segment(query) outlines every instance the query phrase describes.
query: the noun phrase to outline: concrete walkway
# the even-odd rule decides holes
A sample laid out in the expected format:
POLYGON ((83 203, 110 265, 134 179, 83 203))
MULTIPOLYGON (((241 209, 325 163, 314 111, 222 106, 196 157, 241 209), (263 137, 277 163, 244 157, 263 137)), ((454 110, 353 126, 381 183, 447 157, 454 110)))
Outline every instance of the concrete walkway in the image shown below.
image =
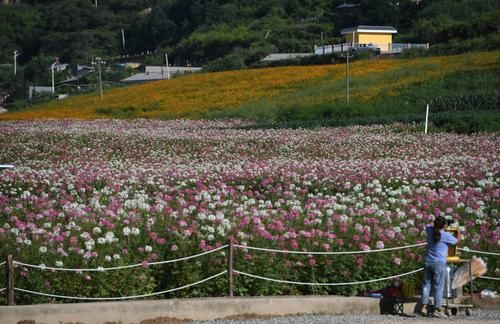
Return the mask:
POLYGON ((298 296, 296 297, 263 297, 241 298, 208 298, 113 302, 65 304, 47 304, 23 306, 0 306, 0 323, 18 323, 19 321, 34 320, 37 324, 64 323, 101 324, 107 322, 124 323, 122 324, 139 323, 144 319, 165 318, 170 318, 194 320, 207 320, 233 317, 244 314, 282 316, 298 314, 380 314, 379 300, 375 298, 331 296, 298 296))
POLYGON ((376 298, 332 296, 285 296, 283 297, 253 297, 174 299, 156 300, 88 303, 45 304, 22 306, 0 306, 0 324, 27 324, 62 324, 66 323, 97 324, 139 324, 175 324, 186 323, 192 320, 207 321, 218 319, 242 320, 247 319, 260 319, 267 323, 266 319, 278 318, 272 322, 283 323, 279 318, 289 324, 291 318, 298 318, 298 323, 302 323, 303 316, 293 316, 299 314, 304 315, 309 323, 392 323, 407 322, 413 324, 420 324, 436 321, 440 323, 457 322, 464 323, 476 323, 481 322, 482 324, 499 323, 500 315, 500 298, 478 299, 475 303, 484 311, 474 310, 471 317, 461 316, 454 316, 452 320, 426 319, 412 316, 417 303, 404 303, 404 312, 411 317, 389 316, 380 315, 380 300, 376 298), (321 321, 317 322, 311 320, 318 317, 321 321))

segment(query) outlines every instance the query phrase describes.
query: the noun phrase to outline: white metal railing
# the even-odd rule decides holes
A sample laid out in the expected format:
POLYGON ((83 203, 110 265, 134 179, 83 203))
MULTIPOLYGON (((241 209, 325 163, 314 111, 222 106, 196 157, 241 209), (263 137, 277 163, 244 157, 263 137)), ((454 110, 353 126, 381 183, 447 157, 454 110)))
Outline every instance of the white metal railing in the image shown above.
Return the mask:
POLYGON ((423 44, 403 43, 391 43, 393 44, 388 44, 388 52, 397 53, 401 52, 406 49, 410 49, 423 48, 428 49, 429 47, 429 43, 423 44))
POLYGON ((321 46, 314 46, 314 55, 323 55, 335 53, 342 53, 347 51, 347 49, 352 48, 356 49, 373 45, 376 48, 380 48, 382 53, 401 53, 404 49, 423 48, 429 49, 429 43, 424 44, 408 43, 387 43, 383 44, 379 43, 342 43, 338 44, 329 45, 321 46))

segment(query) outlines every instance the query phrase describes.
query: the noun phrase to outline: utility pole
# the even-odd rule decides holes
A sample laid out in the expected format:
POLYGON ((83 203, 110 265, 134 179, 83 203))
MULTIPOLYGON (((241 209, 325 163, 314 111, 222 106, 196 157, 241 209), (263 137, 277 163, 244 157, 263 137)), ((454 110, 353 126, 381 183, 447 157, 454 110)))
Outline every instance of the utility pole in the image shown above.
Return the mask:
POLYGON ((95 6, 97 9, 98 5, 98 0, 95 0, 95 6))
POLYGON ((122 37, 122 45, 124 49, 125 47, 125 41, 124 30, 122 27, 121 31, 122 37))
POLYGON ((14 75, 18 74, 17 73, 17 58, 20 54, 16 49, 13 53, 14 65, 14 75))
POLYGON ((346 104, 349 105, 349 58, 354 56, 350 56, 350 49, 348 46, 347 51, 345 56, 346 58, 346 104))
POLYGON ((101 63, 105 63, 104 62, 100 60, 102 59, 100 57, 96 57, 97 62, 98 66, 99 79, 100 91, 101 100, 103 100, 103 87, 102 80, 101 67, 101 63))
POLYGON ((168 55, 169 54, 165 53, 166 66, 167 70, 167 79, 170 79, 170 71, 169 66, 168 55))
POLYGON ((58 63, 59 65, 59 60, 57 57, 56 59, 52 65, 51 66, 52 82, 52 94, 56 93, 55 92, 55 67, 58 63))

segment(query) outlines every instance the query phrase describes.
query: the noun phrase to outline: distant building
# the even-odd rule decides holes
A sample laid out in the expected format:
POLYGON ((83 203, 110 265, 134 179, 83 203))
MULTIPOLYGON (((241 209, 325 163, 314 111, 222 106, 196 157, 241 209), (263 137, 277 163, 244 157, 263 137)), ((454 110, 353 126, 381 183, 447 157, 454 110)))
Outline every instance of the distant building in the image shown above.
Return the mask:
POLYGON ((394 27, 390 26, 376 26, 360 25, 356 27, 346 28, 341 30, 341 34, 344 35, 346 43, 363 44, 374 44, 379 47, 382 52, 388 52, 392 47, 392 35, 397 33, 397 31, 394 27))
POLYGON ((28 96, 30 100, 31 99, 35 96, 41 94, 48 93, 52 93, 52 86, 29 86, 28 96))
POLYGON ((76 79, 79 79, 90 73, 94 72, 95 71, 95 67, 91 65, 81 65, 77 64, 71 66, 71 72, 73 76, 75 76, 76 79))
POLYGON ((53 68, 56 71, 54 72, 58 72, 63 71, 69 68, 70 66, 70 64, 64 63, 57 63, 59 64, 55 64, 53 68))
POLYGON ((168 68, 168 71, 166 66, 147 66, 144 68, 144 72, 135 74, 120 81, 127 84, 136 83, 140 83, 160 80, 167 79, 169 73, 171 77, 172 76, 177 74, 192 73, 199 72, 203 69, 200 67, 178 67, 172 66, 168 68))
POLYGON ((272 53, 274 54, 270 54, 261 60, 261 62, 275 62, 287 60, 292 60, 301 58, 305 57, 309 57, 313 55, 312 53, 272 53))

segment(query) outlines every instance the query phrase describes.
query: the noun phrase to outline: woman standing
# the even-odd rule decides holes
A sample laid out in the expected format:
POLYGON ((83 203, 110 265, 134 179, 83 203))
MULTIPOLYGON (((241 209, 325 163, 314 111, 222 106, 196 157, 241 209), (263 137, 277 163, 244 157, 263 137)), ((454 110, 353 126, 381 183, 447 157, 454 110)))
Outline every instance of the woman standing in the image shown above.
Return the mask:
POLYGON ((446 219, 441 216, 435 218, 433 225, 426 225, 427 241, 427 249, 425 258, 423 287, 422 292, 422 310, 421 314, 424 316, 428 315, 428 306, 431 287, 434 288, 434 316, 443 318, 447 316, 442 312, 441 307, 445 280, 446 264, 446 260, 448 253, 448 245, 456 245, 458 240, 451 234, 445 231, 448 225, 446 219))

